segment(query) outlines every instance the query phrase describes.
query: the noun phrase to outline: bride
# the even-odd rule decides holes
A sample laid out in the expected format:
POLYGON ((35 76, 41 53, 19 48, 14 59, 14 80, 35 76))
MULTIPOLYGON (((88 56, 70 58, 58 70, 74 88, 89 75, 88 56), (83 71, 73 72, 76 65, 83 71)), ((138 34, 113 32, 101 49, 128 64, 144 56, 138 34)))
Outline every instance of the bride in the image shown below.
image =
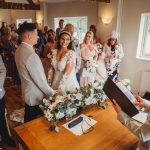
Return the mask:
POLYGON ((79 85, 76 78, 75 66, 76 64, 76 53, 72 50, 71 49, 71 37, 70 33, 66 31, 62 31, 59 36, 58 41, 58 49, 53 50, 51 63, 55 71, 54 76, 54 78, 52 84, 52 88, 55 89, 60 89, 63 93, 68 91, 72 92, 79 88, 79 85))

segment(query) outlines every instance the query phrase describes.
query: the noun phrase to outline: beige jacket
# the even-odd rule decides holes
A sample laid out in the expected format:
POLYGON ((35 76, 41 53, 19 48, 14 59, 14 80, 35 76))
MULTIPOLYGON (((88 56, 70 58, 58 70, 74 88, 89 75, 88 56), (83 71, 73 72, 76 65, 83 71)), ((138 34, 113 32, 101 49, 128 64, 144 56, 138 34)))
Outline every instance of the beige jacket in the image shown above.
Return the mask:
POLYGON ((48 96, 53 95, 54 92, 52 88, 48 85, 44 71, 41 61, 39 57, 35 52, 33 48, 33 47, 26 43, 22 42, 22 43, 18 48, 16 51, 15 55, 15 59, 18 70, 21 80, 22 94, 24 102, 30 106, 34 106, 39 104, 42 99, 47 95, 48 96))
POLYGON ((134 134, 139 138, 139 141, 138 150, 150 150, 150 106, 147 105, 147 109, 148 108, 146 111, 148 112, 148 116, 147 121, 143 124, 141 125, 136 123, 135 120, 134 120, 125 113, 122 110, 120 113, 119 112, 117 117, 118 119, 121 123, 122 123, 134 134))
POLYGON ((4 87, 4 83, 6 75, 6 69, 1 56, 0 54, 0 99, 2 99, 4 97, 5 93, 4 87))

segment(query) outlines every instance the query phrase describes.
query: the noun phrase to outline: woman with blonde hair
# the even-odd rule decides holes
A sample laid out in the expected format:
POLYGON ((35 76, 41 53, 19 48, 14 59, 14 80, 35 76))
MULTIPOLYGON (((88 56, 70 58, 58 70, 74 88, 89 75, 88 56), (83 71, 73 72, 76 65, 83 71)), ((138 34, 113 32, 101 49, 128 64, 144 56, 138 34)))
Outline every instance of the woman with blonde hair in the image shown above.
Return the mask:
MULTIPOLYGON (((94 82, 95 75, 96 71, 96 68, 95 71, 93 69, 87 68, 87 63, 92 64, 93 64, 93 62, 97 60, 97 52, 96 47, 93 43, 93 39, 94 35, 92 31, 88 31, 86 34, 82 44, 80 45, 81 53, 82 62, 81 67, 81 74, 80 83, 81 87, 82 87, 94 82)), ((95 66, 91 66, 92 68, 95 66)))

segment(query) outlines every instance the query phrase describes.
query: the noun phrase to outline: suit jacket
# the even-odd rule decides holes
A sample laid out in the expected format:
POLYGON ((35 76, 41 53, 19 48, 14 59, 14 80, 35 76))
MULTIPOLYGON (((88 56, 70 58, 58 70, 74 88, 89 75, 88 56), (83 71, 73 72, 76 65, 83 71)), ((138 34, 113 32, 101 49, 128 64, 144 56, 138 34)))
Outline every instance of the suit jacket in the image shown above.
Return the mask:
POLYGON ((43 66, 39 57, 35 52, 33 48, 33 47, 26 43, 22 42, 22 43, 18 48, 16 51, 15 55, 15 59, 19 74, 21 79, 22 93, 23 99, 27 105, 28 104, 30 106, 34 106, 39 104, 39 103, 44 97, 46 95, 48 96, 53 95, 54 92, 52 88, 48 85, 44 71, 43 66))
POLYGON ((71 40, 72 44, 71 42, 72 46, 72 50, 74 50, 76 54, 76 68, 80 69, 81 65, 81 55, 79 43, 78 39, 77 39, 73 37, 72 38, 72 42, 71 40))
POLYGON ((3 88, 4 84, 4 83, 6 75, 6 69, 1 56, 0 54, 0 99, 2 99, 5 93, 4 86, 3 88))
POLYGON ((143 124, 141 125, 136 123, 135 120, 134 120, 127 115, 127 114, 122 111, 120 113, 119 112, 117 117, 118 119, 118 120, 124 124, 129 130, 139 138, 138 150, 150 150, 150 106, 148 105, 147 104, 148 117, 147 121, 143 124))

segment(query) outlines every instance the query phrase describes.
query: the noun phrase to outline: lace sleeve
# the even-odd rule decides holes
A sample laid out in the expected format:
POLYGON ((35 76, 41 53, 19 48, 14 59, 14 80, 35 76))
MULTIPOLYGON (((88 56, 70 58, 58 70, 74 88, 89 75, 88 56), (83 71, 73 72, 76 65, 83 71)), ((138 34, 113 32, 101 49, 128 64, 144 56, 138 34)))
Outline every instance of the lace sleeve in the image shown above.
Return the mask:
POLYGON ((67 57, 66 63, 67 69, 66 70, 68 71, 65 71, 60 82, 59 88, 59 90, 60 88, 63 93, 65 91, 65 87, 64 84, 65 86, 65 81, 66 81, 73 67, 74 69, 76 62, 76 53, 74 51, 70 50, 70 53, 69 51, 67 55, 66 59, 67 57))
POLYGON ((73 65, 74 66, 76 62, 76 53, 73 51, 71 49, 67 56, 67 64, 73 65))

